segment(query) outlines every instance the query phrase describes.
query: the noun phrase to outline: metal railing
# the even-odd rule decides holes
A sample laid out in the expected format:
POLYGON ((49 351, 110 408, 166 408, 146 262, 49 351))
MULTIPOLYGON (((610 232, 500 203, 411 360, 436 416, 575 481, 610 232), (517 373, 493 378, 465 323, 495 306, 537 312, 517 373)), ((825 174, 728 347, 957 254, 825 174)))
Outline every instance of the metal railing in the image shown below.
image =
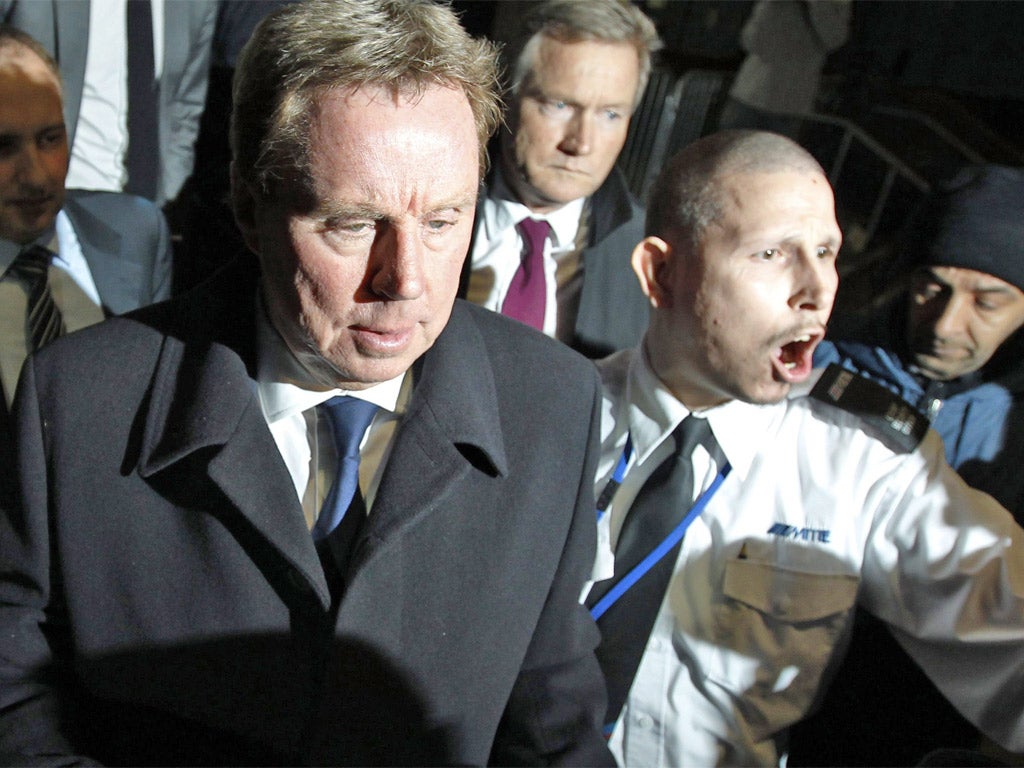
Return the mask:
MULTIPOLYGON (((823 114, 799 115, 804 129, 801 135, 813 135, 806 144, 825 169, 839 199, 847 206, 846 214, 851 232, 850 250, 860 251, 870 246, 879 234, 888 209, 896 220, 923 201, 932 190, 929 182, 859 126, 846 118, 823 114), (918 199, 893 201, 893 194, 898 189, 907 191, 918 199), (867 184, 871 175, 881 177, 876 184, 867 184), (822 132, 832 133, 823 141, 822 132)), ((732 77, 732 72, 692 69, 677 77, 666 71, 655 71, 641 104, 636 112, 619 162, 634 193, 642 200, 666 161, 677 151, 699 137, 714 130, 719 109, 732 77)), ((963 146, 965 158, 972 162, 977 155, 963 146)))

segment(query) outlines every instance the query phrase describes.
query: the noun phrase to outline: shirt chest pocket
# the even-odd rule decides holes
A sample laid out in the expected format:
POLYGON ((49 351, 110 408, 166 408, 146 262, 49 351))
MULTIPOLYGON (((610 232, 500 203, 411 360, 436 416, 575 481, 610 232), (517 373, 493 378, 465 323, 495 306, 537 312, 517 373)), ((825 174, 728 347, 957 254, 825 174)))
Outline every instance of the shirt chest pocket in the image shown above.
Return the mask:
POLYGON ((709 682, 720 687, 725 699, 760 740, 797 721, 809 708, 834 649, 849 623, 856 600, 859 579, 853 575, 796 570, 754 560, 734 559, 727 563, 723 580, 721 601, 715 608, 713 629, 715 646, 719 653, 716 664, 707 670, 709 682))

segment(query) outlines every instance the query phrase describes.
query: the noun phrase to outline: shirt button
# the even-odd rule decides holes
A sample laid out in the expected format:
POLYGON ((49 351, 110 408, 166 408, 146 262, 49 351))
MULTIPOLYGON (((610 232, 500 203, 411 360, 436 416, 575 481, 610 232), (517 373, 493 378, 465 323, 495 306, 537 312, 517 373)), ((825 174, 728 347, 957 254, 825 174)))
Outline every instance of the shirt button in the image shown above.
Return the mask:
POLYGON ((636 725, 640 728, 644 729, 648 729, 652 728, 653 724, 653 720, 650 716, 645 714, 642 714, 636 717, 636 725))
POLYGON ((657 651, 661 651, 664 645, 663 641, 659 638, 655 638, 650 641, 649 646, 651 650, 657 651))

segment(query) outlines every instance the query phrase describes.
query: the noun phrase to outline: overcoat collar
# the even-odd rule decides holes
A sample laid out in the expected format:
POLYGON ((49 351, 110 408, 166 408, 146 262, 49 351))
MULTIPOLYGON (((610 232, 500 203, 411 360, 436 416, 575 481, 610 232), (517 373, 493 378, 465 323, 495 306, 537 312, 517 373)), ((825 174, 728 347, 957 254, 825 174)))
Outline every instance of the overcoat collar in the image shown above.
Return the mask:
MULTIPOLYGON (((133 315, 165 334, 145 412, 138 466, 140 475, 147 479, 160 473, 194 487, 197 494, 210 494, 210 484, 226 498, 241 516, 240 536, 260 566, 281 572, 291 586, 302 585, 301 592, 312 593, 325 610, 330 604, 329 590, 289 475, 261 412, 253 383, 256 367, 255 318, 259 271, 253 258, 239 259, 205 285, 164 306, 147 309, 133 315)), ((202 509, 205 500, 197 497, 195 506, 202 509)))
MULTIPOLYGON (((193 473, 199 458, 209 451, 208 476, 256 532, 283 556, 288 568, 298 571, 326 608, 331 598, 289 475, 261 413, 253 384, 256 369, 255 319, 258 272, 252 259, 235 263, 209 284, 169 305, 171 315, 154 378, 151 397, 146 413, 138 468, 143 478, 187 464, 193 473)), ((502 476, 509 470, 498 411, 498 397, 486 346, 473 318, 480 310, 458 301, 447 326, 430 350, 414 365, 414 391, 394 444, 374 504, 349 570, 374 557, 439 508, 458 503, 457 488, 470 471, 502 476)))
POLYGON ((509 469, 499 414, 497 391, 491 361, 474 316, 486 311, 457 300, 448 324, 433 346, 414 366, 414 391, 402 425, 396 437, 366 529, 367 557, 412 526, 419 524, 435 510, 449 506, 459 507, 458 488, 467 475, 478 471, 490 476, 505 476, 509 469))

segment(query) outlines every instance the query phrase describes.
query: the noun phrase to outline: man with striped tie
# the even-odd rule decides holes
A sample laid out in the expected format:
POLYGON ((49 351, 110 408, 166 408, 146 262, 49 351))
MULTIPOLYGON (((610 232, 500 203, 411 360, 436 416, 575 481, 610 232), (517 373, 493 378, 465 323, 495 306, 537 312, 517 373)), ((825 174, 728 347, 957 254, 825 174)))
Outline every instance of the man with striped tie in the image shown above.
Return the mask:
POLYGON ((171 259, 169 239, 163 216, 150 202, 128 195, 64 189, 68 160, 68 144, 62 109, 61 76, 52 58, 33 38, 13 27, 0 24, 0 390, 0 440, 6 440, 8 412, 24 357, 60 334, 96 323, 108 315, 123 312, 168 297, 171 259))

